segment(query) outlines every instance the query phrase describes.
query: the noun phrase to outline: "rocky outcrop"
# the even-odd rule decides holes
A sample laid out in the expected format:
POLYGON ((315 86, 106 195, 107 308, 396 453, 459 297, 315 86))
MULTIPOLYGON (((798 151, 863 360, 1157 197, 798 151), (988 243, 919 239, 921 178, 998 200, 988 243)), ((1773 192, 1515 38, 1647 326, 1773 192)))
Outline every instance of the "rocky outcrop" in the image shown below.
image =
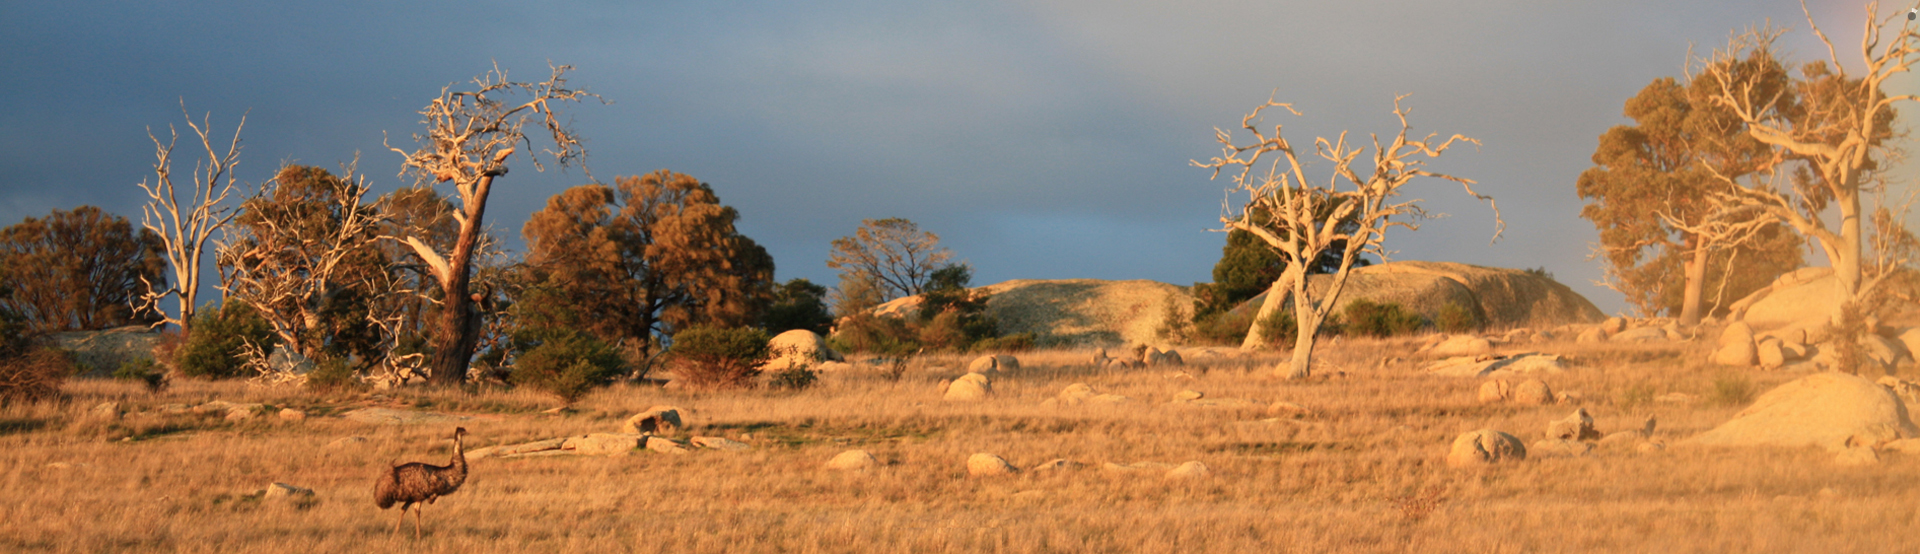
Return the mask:
MULTIPOLYGON (((1359 268, 1353 271, 1334 311, 1339 312, 1355 300, 1364 299, 1379 303, 1396 303, 1431 320, 1449 303, 1466 308, 1490 328, 1548 328, 1571 324, 1589 324, 1604 321, 1605 315, 1588 300, 1570 288, 1549 278, 1524 271, 1447 262, 1398 261, 1359 268)), ((1331 286, 1332 276, 1316 275, 1309 279, 1310 289, 1317 295, 1331 286)), ((1265 297, 1263 293, 1234 310, 1258 310, 1265 297)))
MULTIPOLYGON (((1186 287, 1146 280, 1114 281, 1087 279, 1062 280, 1014 280, 974 289, 988 293, 987 314, 995 318, 1002 334, 1032 333, 1037 342, 1067 345, 1165 344, 1156 334, 1165 305, 1191 306, 1193 299, 1186 287)), ((911 296, 890 301, 875 308, 874 313, 884 317, 911 317, 918 309, 921 297, 911 296)))
POLYGON ((1510 434, 1491 429, 1481 429, 1459 435, 1453 442, 1447 460, 1448 465, 1455 467, 1471 467, 1527 459, 1527 450, 1518 438, 1510 434))
POLYGON ((1762 395, 1749 407, 1736 414, 1733 419, 1707 432, 1688 439, 1689 443, 1718 446, 1818 446, 1838 451, 1851 443, 1872 445, 1920 435, 1920 430, 1911 421, 1903 404, 1893 391, 1860 377, 1836 372, 1814 373, 1784 384, 1762 395))

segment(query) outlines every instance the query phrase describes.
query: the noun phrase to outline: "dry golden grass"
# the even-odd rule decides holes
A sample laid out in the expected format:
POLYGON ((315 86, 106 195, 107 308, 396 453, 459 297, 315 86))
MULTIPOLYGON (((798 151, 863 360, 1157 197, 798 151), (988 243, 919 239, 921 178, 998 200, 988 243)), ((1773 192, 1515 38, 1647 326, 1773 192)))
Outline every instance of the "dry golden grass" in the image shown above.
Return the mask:
MULTIPOLYGON (((800 394, 763 391, 694 395, 643 387, 618 387, 594 393, 565 415, 542 414, 555 401, 523 392, 406 391, 329 397, 229 383, 182 382, 157 397, 130 383, 86 379, 68 384, 68 402, 7 406, 0 414, 0 551, 329 552, 1189 552, 1879 552, 1920 550, 1913 531, 1920 522, 1920 460, 1890 457, 1876 466, 1840 467, 1816 450, 1703 450, 1675 446, 1656 453, 1609 452, 1470 470, 1450 469, 1442 462, 1454 434, 1484 426, 1507 430, 1531 443, 1572 406, 1520 407, 1475 403, 1478 380, 1424 376, 1407 341, 1346 340, 1325 349, 1318 378, 1294 383, 1267 376, 1274 358, 1192 358, 1187 379, 1156 368, 1104 373, 1084 366, 1088 352, 1029 352, 1020 371, 995 378, 993 399, 977 404, 941 403, 937 380, 959 374, 961 356, 923 359, 898 383, 870 373, 833 374, 800 394), (469 448, 614 429, 624 417, 656 403, 688 408, 689 434, 731 437, 754 445, 752 451, 475 460, 466 486, 425 510, 425 538, 389 537, 396 512, 375 509, 370 493, 375 474, 391 461, 445 461, 451 426, 369 426, 329 416, 371 404, 473 415, 469 448), (268 418, 236 423, 214 415, 129 415, 117 423, 87 421, 90 407, 112 399, 137 412, 216 399, 305 409, 316 416, 300 423, 268 418), (1168 405, 1183 388, 1220 398, 1293 401, 1315 410, 1309 417, 1270 419, 1262 411, 1168 405), (974 452, 993 452, 1023 467, 1060 457, 1091 464, 1083 470, 970 479, 963 461, 974 452), (1209 478, 1180 481, 1102 471, 1100 463, 1201 461, 1214 470, 1209 478), (1136 400, 1120 407, 1046 408, 1042 402, 1075 381, 1136 400), (859 474, 824 471, 820 464, 849 447, 870 450, 884 465, 859 474), (293 504, 249 496, 274 481, 316 489, 314 502, 293 504), (324 446, 347 435, 371 439, 342 449, 324 446)), ((1659 437, 1670 442, 1720 424, 1740 407, 1706 402, 1728 372, 1704 366, 1705 345, 1598 347, 1555 342, 1536 349, 1569 355, 1580 368, 1548 379, 1556 390, 1580 392, 1603 432, 1637 427, 1648 414, 1660 418, 1659 437), (1637 398, 1671 392, 1700 395, 1698 404, 1642 403, 1637 398)), ((1740 372, 1756 394, 1795 375, 1740 372)))

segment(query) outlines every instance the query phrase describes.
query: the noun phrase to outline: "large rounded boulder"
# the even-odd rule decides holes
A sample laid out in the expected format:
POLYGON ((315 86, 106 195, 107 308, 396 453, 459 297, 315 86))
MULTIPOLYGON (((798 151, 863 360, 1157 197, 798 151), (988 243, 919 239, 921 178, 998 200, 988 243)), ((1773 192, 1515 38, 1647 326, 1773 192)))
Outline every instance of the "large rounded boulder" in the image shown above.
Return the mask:
POLYGON ((1749 407, 1736 414, 1733 419, 1713 429, 1689 439, 1689 443, 1714 446, 1818 446, 1831 449, 1845 448, 1848 444, 1875 444, 1898 439, 1920 436, 1920 428, 1916 428, 1899 398, 1890 390, 1864 378, 1835 371, 1812 374, 1784 384, 1762 395, 1749 407))
MULTIPOLYGON (((1335 309, 1336 313, 1344 311, 1347 304, 1363 299, 1378 303, 1394 303, 1433 320, 1448 304, 1467 309, 1480 322, 1491 328, 1549 328, 1574 323, 1591 324, 1606 320, 1605 315, 1587 299, 1565 285, 1538 273, 1512 269, 1488 267, 1448 262, 1398 261, 1354 269, 1335 309)), ((1309 289, 1318 297, 1331 287, 1332 275, 1316 275, 1309 278, 1309 289)), ((1258 310, 1265 299, 1264 292, 1234 310, 1258 310)))
POLYGON ((801 365, 816 366, 828 361, 844 361, 844 358, 829 347, 823 337, 809 330, 801 329, 793 329, 779 334, 769 341, 769 350, 773 357, 763 368, 769 371, 778 371, 801 365))

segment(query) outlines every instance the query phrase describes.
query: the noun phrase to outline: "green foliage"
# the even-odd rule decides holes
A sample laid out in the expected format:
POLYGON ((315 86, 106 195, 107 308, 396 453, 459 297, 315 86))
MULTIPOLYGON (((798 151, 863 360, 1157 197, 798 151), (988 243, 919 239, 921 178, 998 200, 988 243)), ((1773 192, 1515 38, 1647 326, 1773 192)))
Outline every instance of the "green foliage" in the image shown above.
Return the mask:
POLYGON ((1557 281, 1554 275, 1543 266, 1524 270, 1526 274, 1538 278, 1544 279, 1550 281, 1557 281))
POLYGON ((165 389, 166 379, 165 375, 151 358, 140 357, 126 360, 112 373, 112 377, 119 380, 139 381, 151 392, 158 392, 165 389))
MULTIPOLYGON (((1194 301, 1194 322, 1231 309, 1269 289, 1285 270, 1286 262, 1274 247, 1255 235, 1244 230, 1232 230, 1227 233, 1227 243, 1222 249, 1222 256, 1212 270, 1213 283, 1196 283, 1193 289, 1194 301)), ((1307 269, 1308 274, 1322 274, 1338 271, 1347 241, 1337 240, 1315 258, 1307 269)), ((1277 234, 1285 237, 1286 231, 1271 223, 1271 217, 1256 207, 1251 218, 1277 234)), ((1357 221, 1350 219, 1337 226, 1340 232, 1351 232, 1357 228, 1357 221)), ((1337 203, 1327 203, 1322 218, 1331 217, 1337 203)), ((1354 260, 1354 268, 1369 265, 1368 260, 1362 258, 1354 260)))
MULTIPOLYGON (((1298 334, 1297 321, 1290 310, 1275 310, 1263 323, 1261 340, 1267 344, 1291 348, 1296 339, 1298 334)), ((1328 326, 1323 325, 1323 330, 1328 326)))
POLYGON ((1247 310, 1217 312, 1201 318, 1196 318, 1193 324, 1192 341, 1201 344, 1239 346, 1252 326, 1256 313, 1250 306, 1247 310))
POLYGON ((829 341, 837 352, 864 352, 888 355, 911 353, 921 348, 917 331, 903 319, 876 316, 867 311, 844 318, 829 341))
POLYGON ((668 353, 673 359, 673 371, 687 388, 695 390, 708 390, 751 387, 763 366, 771 357, 767 334, 760 329, 696 326, 681 331, 673 336, 673 343, 668 353))
POLYGON ((0 309, 9 310, 37 332, 100 329, 159 321, 162 316, 155 310, 130 308, 139 294, 147 290, 143 278, 157 290, 167 289, 163 240, 156 233, 143 229, 136 231, 126 219, 91 206, 81 206, 71 211, 55 210, 43 219, 29 217, 20 223, 0 229, 0 285, 11 292, 0 296, 0 309))
POLYGON ((203 308, 193 324, 192 331, 186 342, 175 355, 174 366, 181 374, 189 377, 219 379, 245 376, 243 347, 249 343, 260 347, 264 355, 271 355, 274 349, 273 333, 267 322, 246 302, 238 299, 228 299, 216 313, 210 313, 211 307, 203 308))
POLYGON ((946 266, 945 262, 952 257, 952 253, 939 245, 939 237, 933 233, 921 231, 915 222, 903 218, 865 219, 853 235, 832 240, 832 250, 826 265, 839 271, 843 281, 861 282, 873 287, 881 300, 921 294, 928 289, 931 275, 946 266))
POLYGON ((382 296, 403 295, 383 286, 388 280, 390 263, 379 247, 378 208, 365 199, 369 187, 349 174, 342 178, 322 168, 288 164, 256 195, 243 203, 216 258, 227 281, 226 297, 244 300, 278 332, 279 347, 315 360, 330 356, 374 360, 383 355, 384 340, 373 310, 382 296))
POLYGON ((538 331, 524 338, 523 345, 534 345, 517 358, 509 374, 509 381, 515 385, 535 388, 556 395, 565 403, 571 404, 592 390, 609 384, 622 372, 623 364, 619 354, 604 342, 586 333, 569 329, 538 331))
POLYGON ((364 383, 360 380, 358 374, 346 359, 337 357, 326 357, 316 361, 314 369, 307 374, 306 386, 314 391, 327 392, 356 390, 364 387, 364 383))
POLYGON ((821 335, 829 334, 834 320, 826 305, 827 288, 803 278, 795 278, 774 288, 773 301, 762 317, 762 327, 773 336, 792 329, 805 329, 821 335))
POLYGON ((1719 406, 1732 407, 1743 406, 1752 400, 1754 393, 1754 387, 1750 380, 1743 375, 1727 373, 1719 375, 1713 380, 1712 389, 1708 396, 1708 402, 1719 406))
POLYGON ((1194 333, 1194 319, 1180 306, 1172 302, 1163 303, 1160 323, 1156 326, 1155 333, 1156 337, 1167 343, 1179 345, 1187 344, 1192 340, 1194 333))
POLYGON ((971 271, 966 265, 951 264, 934 271, 929 278, 918 313, 920 326, 917 338, 924 347, 947 350, 964 351, 974 342, 998 336, 997 321, 985 313, 990 295, 984 291, 969 291, 971 271))
POLYGON ((1378 337, 1386 337, 1416 333, 1423 325, 1423 318, 1417 313, 1405 309, 1398 303, 1379 304, 1365 299, 1357 299, 1347 305, 1344 310, 1345 332, 1351 334, 1378 337))
POLYGON ((1435 318, 1434 324, 1437 329, 1450 333, 1464 333, 1477 331, 1484 326, 1475 310, 1455 302, 1449 302, 1441 307, 1435 318))
POLYGON ((809 388, 818 382, 818 372, 812 368, 810 364, 804 363, 798 363, 769 375, 769 386, 774 389, 795 391, 799 391, 809 388))

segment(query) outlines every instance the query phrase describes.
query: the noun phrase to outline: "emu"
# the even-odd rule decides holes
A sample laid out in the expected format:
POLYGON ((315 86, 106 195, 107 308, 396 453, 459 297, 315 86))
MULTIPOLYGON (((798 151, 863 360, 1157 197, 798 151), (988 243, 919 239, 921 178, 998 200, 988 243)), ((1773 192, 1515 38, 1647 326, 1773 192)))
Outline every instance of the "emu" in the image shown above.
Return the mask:
POLYGON ((416 540, 421 536, 421 511, 425 504, 433 503, 437 498, 456 492, 467 478, 468 469, 461 438, 468 432, 463 428, 456 428, 453 435, 454 451, 450 463, 445 466, 437 466, 419 462, 392 465, 377 481, 374 488, 374 500, 382 511, 397 503, 402 505, 393 533, 397 534, 408 508, 412 507, 416 515, 416 540))

